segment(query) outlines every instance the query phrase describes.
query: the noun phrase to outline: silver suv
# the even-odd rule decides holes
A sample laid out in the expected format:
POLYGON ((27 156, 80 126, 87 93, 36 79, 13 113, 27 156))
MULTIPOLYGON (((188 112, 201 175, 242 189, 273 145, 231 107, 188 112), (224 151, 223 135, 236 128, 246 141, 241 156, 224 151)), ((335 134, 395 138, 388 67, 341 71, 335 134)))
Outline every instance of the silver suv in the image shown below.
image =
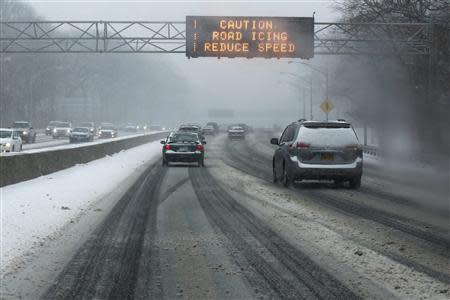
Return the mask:
POLYGON ((359 188, 361 184, 362 169, 363 161, 362 147, 359 142, 355 132, 349 123, 342 121, 331 121, 327 122, 309 121, 300 120, 289 125, 283 132, 280 139, 276 138, 271 139, 271 144, 277 145, 273 158, 273 178, 274 182, 282 181, 284 186, 288 186, 294 181, 300 181, 305 179, 322 180, 320 179, 333 180, 337 183, 342 183, 348 181, 351 188, 359 188))

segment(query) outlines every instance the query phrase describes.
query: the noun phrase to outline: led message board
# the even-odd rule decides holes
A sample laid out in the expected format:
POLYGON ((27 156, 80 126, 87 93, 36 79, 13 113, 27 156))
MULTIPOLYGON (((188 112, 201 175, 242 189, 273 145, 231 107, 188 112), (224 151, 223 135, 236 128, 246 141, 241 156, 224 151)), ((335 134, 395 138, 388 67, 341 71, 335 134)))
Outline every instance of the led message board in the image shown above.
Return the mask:
POLYGON ((186 56, 190 58, 203 57, 244 57, 251 58, 255 57, 274 58, 312 58, 314 53, 314 19, 302 17, 234 17, 228 16, 224 17, 216 16, 186 16, 186 56))

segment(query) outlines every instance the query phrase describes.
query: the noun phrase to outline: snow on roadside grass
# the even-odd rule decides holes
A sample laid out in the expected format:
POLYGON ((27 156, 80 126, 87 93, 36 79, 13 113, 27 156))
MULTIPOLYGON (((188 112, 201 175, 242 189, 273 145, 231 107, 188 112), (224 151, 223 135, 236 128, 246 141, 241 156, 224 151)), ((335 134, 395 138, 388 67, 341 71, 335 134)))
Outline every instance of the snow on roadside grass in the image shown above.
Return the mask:
POLYGON ((1 214, 1 264, 2 272, 16 258, 21 256, 29 250, 34 244, 58 231, 90 205, 113 191, 118 185, 139 168, 159 155, 161 146, 158 140, 84 164, 80 164, 70 168, 27 181, 0 188, 1 214))

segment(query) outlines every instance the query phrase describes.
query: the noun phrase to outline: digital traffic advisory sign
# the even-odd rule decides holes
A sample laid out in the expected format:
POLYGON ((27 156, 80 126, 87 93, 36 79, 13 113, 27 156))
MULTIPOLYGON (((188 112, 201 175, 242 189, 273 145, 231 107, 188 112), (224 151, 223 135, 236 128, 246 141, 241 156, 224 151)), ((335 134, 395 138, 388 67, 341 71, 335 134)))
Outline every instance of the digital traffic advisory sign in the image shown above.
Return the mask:
POLYGON ((274 58, 312 58, 314 53, 314 19, 305 17, 234 17, 228 16, 224 17, 216 16, 186 16, 186 56, 190 58, 203 57, 244 57, 251 58, 255 57, 274 58))

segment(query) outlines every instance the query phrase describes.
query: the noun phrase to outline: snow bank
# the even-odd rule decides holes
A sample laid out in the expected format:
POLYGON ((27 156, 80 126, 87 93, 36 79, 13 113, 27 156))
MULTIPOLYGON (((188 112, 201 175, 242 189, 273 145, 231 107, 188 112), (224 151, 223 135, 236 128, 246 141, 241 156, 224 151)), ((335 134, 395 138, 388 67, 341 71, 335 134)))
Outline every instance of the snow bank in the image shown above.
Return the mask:
POLYGON ((160 155, 161 147, 159 141, 155 141, 84 164, 77 165, 73 167, 31 180, 0 188, 1 218, 1 264, 3 272, 14 259, 21 256, 42 239, 51 235, 59 230, 72 219, 76 217, 91 204, 113 192, 117 186, 138 169, 151 160, 156 158, 160 155))

